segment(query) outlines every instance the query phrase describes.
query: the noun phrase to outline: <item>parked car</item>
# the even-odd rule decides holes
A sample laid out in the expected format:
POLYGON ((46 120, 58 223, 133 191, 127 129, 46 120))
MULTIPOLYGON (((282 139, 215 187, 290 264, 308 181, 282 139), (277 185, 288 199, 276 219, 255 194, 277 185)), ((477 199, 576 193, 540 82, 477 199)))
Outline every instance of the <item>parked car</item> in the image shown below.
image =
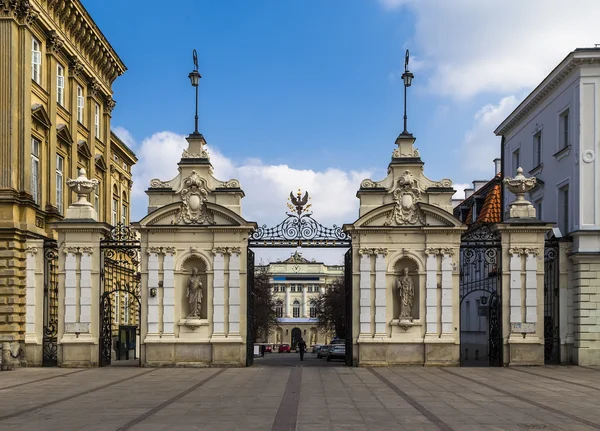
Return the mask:
POLYGON ((272 353, 272 346, 270 345, 265 345, 264 351, 266 352, 264 353, 272 353))
POLYGON ((317 351, 317 358, 323 358, 327 357, 327 354, 329 349, 329 345, 321 345, 317 351))
POLYGON ((343 339, 336 339, 332 340, 330 344, 332 345, 341 344, 345 345, 345 340, 343 339))
POLYGON ((279 346, 279 353, 285 353, 283 352, 290 353, 291 351, 291 349, 289 344, 283 344, 279 346))
POLYGON ((331 361, 331 359, 345 359, 345 344, 334 344, 336 345, 332 345, 328 352, 327 357, 327 361, 331 361))

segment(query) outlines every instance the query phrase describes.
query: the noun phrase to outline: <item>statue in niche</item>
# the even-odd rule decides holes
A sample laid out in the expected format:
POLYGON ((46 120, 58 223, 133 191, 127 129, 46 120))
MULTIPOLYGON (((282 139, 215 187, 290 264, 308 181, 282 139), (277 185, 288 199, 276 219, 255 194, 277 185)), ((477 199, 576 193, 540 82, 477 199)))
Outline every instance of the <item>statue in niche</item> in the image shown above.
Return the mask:
POLYGON ((314 332, 311 333, 310 343, 311 345, 315 345, 316 343, 316 333, 314 332))
POLYGON ((276 342, 277 344, 281 344, 281 331, 277 331, 276 334, 276 342))
POLYGON ((400 320, 412 320, 412 311, 415 293, 414 288, 413 280, 409 275, 409 270, 406 266, 404 269, 404 276, 400 278, 397 282, 397 286, 400 302, 400 320))
POLYGON ((201 306, 203 295, 202 289, 203 285, 202 284, 200 275, 198 275, 198 270, 195 266, 192 270, 192 275, 189 277, 187 290, 186 295, 188 299, 189 307, 189 311, 188 318, 199 318, 201 311, 201 306))

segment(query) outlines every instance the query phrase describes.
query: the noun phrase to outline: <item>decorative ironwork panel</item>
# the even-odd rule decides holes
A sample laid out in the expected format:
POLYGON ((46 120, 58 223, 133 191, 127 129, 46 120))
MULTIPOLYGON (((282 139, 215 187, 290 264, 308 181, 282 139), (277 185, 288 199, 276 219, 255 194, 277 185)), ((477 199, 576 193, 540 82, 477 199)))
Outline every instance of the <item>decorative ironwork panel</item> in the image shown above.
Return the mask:
POLYGON ((479 225, 473 227, 463 235, 460 250, 460 270, 459 281, 461 336, 461 364, 465 365, 474 364, 482 365, 487 362, 490 366, 502 366, 502 349, 501 284, 501 243, 499 235, 494 232, 486 225, 479 225), (487 339, 482 340, 473 336, 474 328, 466 327, 476 321, 479 329, 481 318, 486 318, 487 339), (483 358, 478 351, 485 351, 488 360, 483 362, 483 358), (469 308, 469 301, 465 301, 470 296, 475 307, 469 308), (471 356, 467 353, 471 345, 471 356))
POLYGON ((139 327, 141 320, 141 292, 140 253, 141 247, 137 231, 120 223, 111 230, 100 243, 101 253, 101 275, 100 322, 100 366, 111 365, 113 345, 116 341, 119 323, 122 323, 139 327), (121 298, 123 298, 123 307, 121 307, 121 298))
POLYGON ((347 247, 351 245, 351 236, 342 230, 341 226, 326 227, 311 217, 312 213, 307 210, 312 206, 307 202, 310 198, 307 191, 303 197, 299 190, 295 197, 291 191, 288 206, 290 212, 286 213, 287 218, 275 227, 268 227, 264 225, 256 229, 249 237, 249 245, 253 247, 347 247))
POLYGON ((254 344, 253 323, 254 317, 253 312, 254 302, 253 298, 254 278, 254 263, 255 255, 253 251, 248 248, 247 253, 247 308, 247 329, 246 327, 247 334, 246 345, 247 343, 246 360, 246 366, 251 366, 254 362, 254 344))
POLYGON ((544 351, 546 364, 560 364, 560 343, 559 320, 559 247, 557 241, 547 241, 545 245, 544 258, 544 331, 545 347, 544 351))
POLYGON ((352 257, 352 248, 345 253, 344 264, 345 264, 344 271, 345 293, 345 364, 348 366, 353 366, 353 318, 352 320, 353 312, 353 280, 352 257))
POLYGON ((42 366, 57 366, 57 344, 58 322, 58 250, 56 241, 46 241, 44 244, 44 280, 43 313, 43 351, 42 366))

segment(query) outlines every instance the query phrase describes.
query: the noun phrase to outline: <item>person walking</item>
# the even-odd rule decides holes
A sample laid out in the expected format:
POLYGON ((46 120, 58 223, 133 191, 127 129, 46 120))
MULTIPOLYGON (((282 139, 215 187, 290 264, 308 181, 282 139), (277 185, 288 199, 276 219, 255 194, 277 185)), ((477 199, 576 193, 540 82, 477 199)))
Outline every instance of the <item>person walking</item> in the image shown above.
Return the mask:
POLYGON ((305 342, 301 337, 299 343, 298 341, 298 346, 300 354, 300 358, 302 362, 304 359, 304 355, 306 348, 306 344, 305 342))

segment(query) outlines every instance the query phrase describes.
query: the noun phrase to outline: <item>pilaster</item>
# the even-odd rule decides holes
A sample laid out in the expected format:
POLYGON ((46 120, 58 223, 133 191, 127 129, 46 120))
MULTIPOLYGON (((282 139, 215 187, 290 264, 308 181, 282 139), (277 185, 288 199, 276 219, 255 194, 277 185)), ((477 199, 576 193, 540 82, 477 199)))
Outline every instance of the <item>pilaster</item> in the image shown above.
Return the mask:
POLYGON ((238 338, 241 337, 240 330, 240 260, 241 248, 235 247, 230 249, 229 274, 229 323, 228 338, 234 337, 238 338))
POLYGON ((522 259, 521 257, 522 249, 514 248, 509 249, 510 261, 509 267, 510 275, 510 324, 523 322, 522 303, 522 297, 521 292, 522 288, 521 277, 522 259))
POLYGON ((175 309, 175 275, 174 277, 176 248, 174 247, 165 247, 163 250, 164 254, 163 267, 163 314, 162 318, 163 324, 163 337, 174 337, 175 309))
POLYGON ((442 336, 453 337, 453 328, 452 295, 453 291, 452 274, 453 270, 452 257, 454 253, 454 250, 450 248, 445 248, 440 251, 442 258, 442 263, 441 267, 442 275, 441 282, 442 286, 441 311, 441 316, 442 336))
POLYGON ((372 336, 371 321, 371 283, 370 279, 371 275, 371 257, 373 253, 373 249, 364 248, 358 251, 360 257, 359 266, 359 319, 359 338, 364 337, 370 338, 372 336))
POLYGON ((159 247, 150 247, 147 249, 148 257, 148 292, 147 297, 148 305, 147 320, 148 324, 147 331, 147 337, 154 338, 159 336, 159 299, 158 295, 159 281, 159 247))
POLYGON ((35 241, 37 243, 35 246, 31 244, 33 241, 27 241, 26 256, 26 296, 25 343, 39 344, 42 340, 37 335, 37 308, 43 309, 43 303, 37 301, 38 292, 36 280, 36 274, 38 266, 38 261, 41 257, 43 261, 43 241, 35 241))
POLYGON ((427 257, 426 262, 426 337, 438 339, 438 306, 437 283, 437 275, 439 250, 437 249, 428 248, 424 251, 427 257))
POLYGON ((225 264, 224 255, 227 250, 223 247, 218 247, 213 249, 214 261, 213 298, 213 337, 225 337, 225 279, 224 274, 225 264))
POLYGON ((386 319, 387 314, 386 299, 386 257, 388 253, 388 248, 378 248, 374 250, 374 252, 376 258, 375 263, 375 337, 380 338, 387 338, 387 327, 388 327, 386 319))

